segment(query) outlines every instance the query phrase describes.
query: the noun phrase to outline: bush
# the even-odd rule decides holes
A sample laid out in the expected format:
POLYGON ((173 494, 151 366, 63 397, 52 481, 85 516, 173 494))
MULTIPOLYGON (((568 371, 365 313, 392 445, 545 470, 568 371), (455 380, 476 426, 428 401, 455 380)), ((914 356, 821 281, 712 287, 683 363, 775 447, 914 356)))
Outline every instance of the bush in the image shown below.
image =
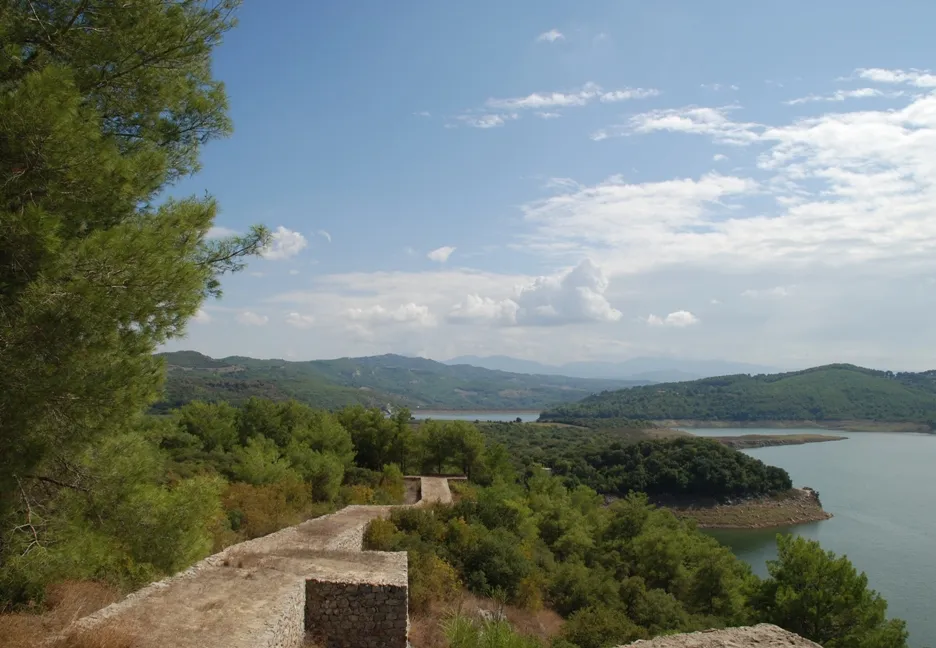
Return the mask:
POLYGON ((449 603, 457 599, 461 590, 461 583, 455 570, 451 565, 433 553, 415 551, 409 553, 409 602, 411 611, 419 613, 427 611, 432 603, 449 603))
POLYGON ((621 610, 603 606, 589 606, 578 611, 569 618, 563 629, 562 637, 581 648, 605 648, 629 643, 641 639, 647 638, 648 634, 627 617, 626 613, 621 610))
POLYGON ((256 485, 245 483, 235 483, 228 486, 223 497, 223 505, 229 521, 231 530, 236 534, 237 542, 263 536, 283 528, 294 525, 308 518, 312 512, 312 497, 308 486, 299 479, 290 479, 270 484, 256 485))

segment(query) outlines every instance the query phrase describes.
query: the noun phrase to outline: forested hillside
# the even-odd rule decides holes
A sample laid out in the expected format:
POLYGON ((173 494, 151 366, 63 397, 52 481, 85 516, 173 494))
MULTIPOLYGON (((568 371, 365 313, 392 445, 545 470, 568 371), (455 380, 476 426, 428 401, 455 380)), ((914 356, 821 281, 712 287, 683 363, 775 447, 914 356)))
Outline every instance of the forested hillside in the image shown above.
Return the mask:
POLYGON ((300 362, 255 359, 237 356, 216 360, 192 351, 159 354, 167 363, 169 371, 164 397, 156 410, 161 411, 195 400, 242 402, 252 396, 281 400, 292 398, 317 407, 334 408, 353 404, 376 405, 390 404, 414 408, 466 409, 539 409, 564 402, 569 402, 603 390, 646 384, 638 381, 587 379, 548 375, 517 374, 463 365, 452 366, 425 359, 393 355, 300 362))
POLYGON ((543 413, 542 420, 560 421, 588 418, 689 419, 712 421, 832 421, 855 420, 936 424, 936 384, 932 372, 916 373, 896 373, 866 369, 852 365, 829 365, 796 372, 755 376, 739 375, 710 378, 688 382, 660 384, 607 392, 588 397, 577 403, 554 407, 543 413))

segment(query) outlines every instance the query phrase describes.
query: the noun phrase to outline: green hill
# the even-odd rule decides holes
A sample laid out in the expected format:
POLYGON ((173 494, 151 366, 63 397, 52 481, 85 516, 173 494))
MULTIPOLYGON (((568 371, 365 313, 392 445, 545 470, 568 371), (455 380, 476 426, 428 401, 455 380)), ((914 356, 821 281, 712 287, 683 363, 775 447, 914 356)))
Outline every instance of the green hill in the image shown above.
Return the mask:
POLYGON ((873 370, 838 363, 790 373, 762 375, 733 375, 686 382, 660 384, 606 392, 588 397, 577 403, 557 406, 543 413, 541 420, 628 418, 658 420, 686 420, 751 422, 762 421, 864 421, 921 423, 936 427, 936 372, 900 373, 873 370))
POLYGON ((155 407, 155 411, 164 411, 193 400, 242 402, 253 395, 277 400, 293 398, 317 407, 332 408, 353 404, 376 405, 390 404, 415 408, 462 409, 503 409, 507 410, 540 409, 560 403, 574 401, 599 391, 646 384, 640 381, 571 378, 562 376, 517 374, 463 365, 448 365, 430 360, 393 355, 298 362, 279 360, 263 360, 234 356, 217 360, 193 351, 158 354, 167 362, 168 375, 164 399, 155 407))

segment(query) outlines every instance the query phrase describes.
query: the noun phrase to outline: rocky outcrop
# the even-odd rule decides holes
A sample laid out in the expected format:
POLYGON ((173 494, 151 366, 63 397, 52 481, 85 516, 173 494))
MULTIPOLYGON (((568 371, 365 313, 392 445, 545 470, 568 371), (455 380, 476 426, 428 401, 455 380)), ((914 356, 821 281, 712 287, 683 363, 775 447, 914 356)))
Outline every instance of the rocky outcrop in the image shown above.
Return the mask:
POLYGON ((823 648, 817 644, 771 624, 759 624, 754 626, 731 628, 665 636, 649 640, 642 640, 627 645, 632 648, 823 648))

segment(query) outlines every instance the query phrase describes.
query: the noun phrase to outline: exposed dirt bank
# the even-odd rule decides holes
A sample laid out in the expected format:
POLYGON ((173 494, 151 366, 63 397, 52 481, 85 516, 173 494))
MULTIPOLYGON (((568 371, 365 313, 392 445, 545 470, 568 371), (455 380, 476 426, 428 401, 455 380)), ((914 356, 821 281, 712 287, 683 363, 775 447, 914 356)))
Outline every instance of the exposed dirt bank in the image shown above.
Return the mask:
POLYGON ((658 502, 668 507, 677 517, 695 519, 699 528, 749 529, 780 527, 829 519, 833 515, 823 510, 818 492, 806 487, 801 489, 795 488, 787 492, 771 496, 730 503, 717 503, 710 501, 700 501, 689 504, 682 502, 674 503, 658 502))
POLYGON ((882 432, 922 432, 929 433, 933 432, 928 425, 920 423, 872 421, 860 420, 823 421, 772 421, 768 420, 758 421, 741 421, 674 419, 653 421, 658 425, 666 427, 699 428, 772 428, 776 429, 807 428, 830 430, 882 432))
POLYGON ((813 434, 760 435, 753 434, 751 435, 716 437, 704 437, 716 440, 729 447, 737 449, 747 449, 764 447, 794 445, 823 442, 846 440, 847 437, 829 435, 813 434))

